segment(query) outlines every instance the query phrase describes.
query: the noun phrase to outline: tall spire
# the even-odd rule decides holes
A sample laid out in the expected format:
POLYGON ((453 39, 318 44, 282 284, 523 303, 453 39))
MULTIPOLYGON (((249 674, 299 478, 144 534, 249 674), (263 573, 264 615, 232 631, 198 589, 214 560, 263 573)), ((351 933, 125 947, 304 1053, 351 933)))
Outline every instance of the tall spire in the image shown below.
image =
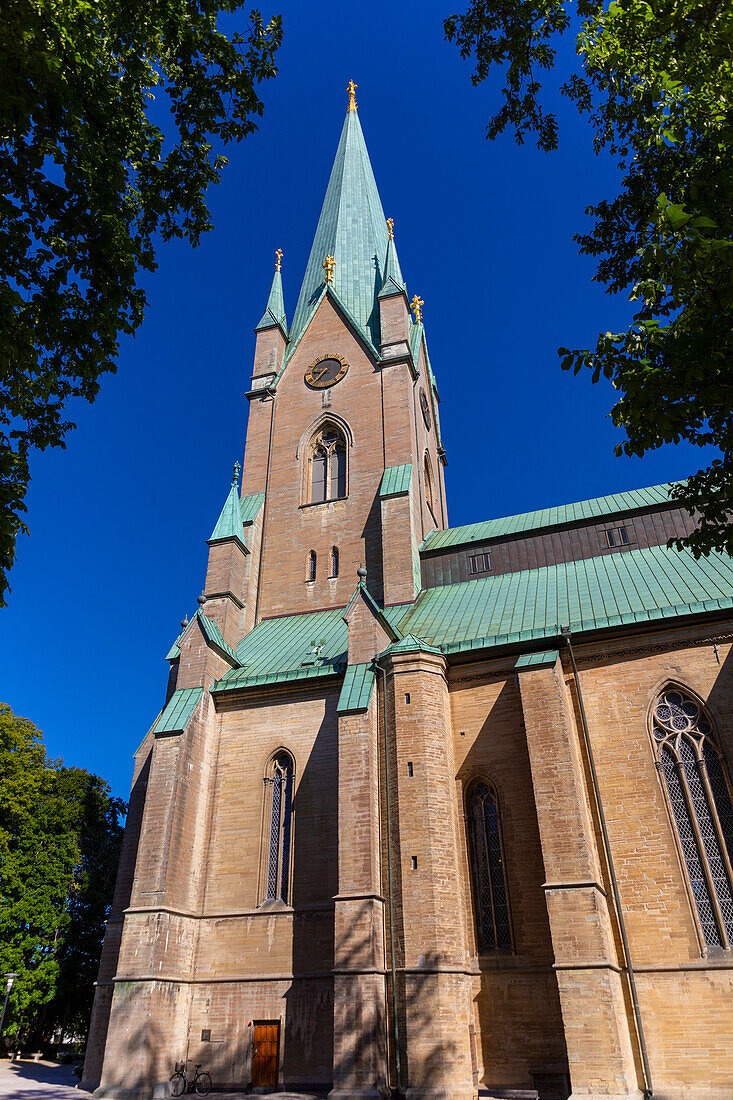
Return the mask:
POLYGON ((276 250, 276 267, 265 311, 262 318, 255 329, 256 332, 278 325, 287 340, 287 326, 282 286, 281 269, 281 263, 283 254, 281 249, 276 250))
POLYGON ((372 342, 376 344, 376 296, 383 284, 388 235, 383 209, 363 136, 352 87, 347 112, 293 320, 290 336, 291 352, 304 330, 312 310, 324 289, 324 262, 329 255, 335 262, 333 281, 331 285, 357 325, 372 342))

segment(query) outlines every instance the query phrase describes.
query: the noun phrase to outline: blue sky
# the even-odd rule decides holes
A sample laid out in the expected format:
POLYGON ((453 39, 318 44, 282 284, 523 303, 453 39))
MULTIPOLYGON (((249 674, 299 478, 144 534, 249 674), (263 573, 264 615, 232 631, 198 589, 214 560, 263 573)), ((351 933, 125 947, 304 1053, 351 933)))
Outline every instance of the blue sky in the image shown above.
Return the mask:
POLYGON ((469 66, 442 37, 442 17, 452 11, 451 1, 328 6, 290 1, 262 9, 264 17, 281 10, 286 28, 278 78, 261 88, 266 110, 258 133, 232 149, 223 183, 209 194, 215 227, 196 251, 178 241, 160 248, 158 272, 146 279, 149 309, 136 338, 123 343, 117 375, 106 377, 95 405, 77 404, 67 448, 34 456, 28 502, 30 537, 20 539, 8 607, 0 612, 0 698, 43 730, 49 753, 102 775, 123 798, 129 790, 133 752, 162 705, 167 673, 164 655, 203 586, 208 538, 227 494, 232 464, 243 452, 254 335, 271 280, 275 248, 282 247, 286 308, 291 319, 343 121, 349 77, 357 81, 360 117, 386 214, 394 218, 401 266, 411 295, 419 293, 440 394, 450 523, 455 525, 680 478, 700 466, 704 456, 687 446, 667 447, 640 461, 613 457, 617 434, 607 417, 614 391, 560 372, 557 347, 589 346, 598 331, 623 327, 630 306, 591 282, 593 263, 579 256, 571 235, 586 226, 585 207, 616 188, 614 165, 592 153, 590 133, 568 103, 553 95, 561 120, 561 149, 548 157, 506 135, 492 144, 484 139, 485 125, 496 102, 497 84, 472 88, 469 66))

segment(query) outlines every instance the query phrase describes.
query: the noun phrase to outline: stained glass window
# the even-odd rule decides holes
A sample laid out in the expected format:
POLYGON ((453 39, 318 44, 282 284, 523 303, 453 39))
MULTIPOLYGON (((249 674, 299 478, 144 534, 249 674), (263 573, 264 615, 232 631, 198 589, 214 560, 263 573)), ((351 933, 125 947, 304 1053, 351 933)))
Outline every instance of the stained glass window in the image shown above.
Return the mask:
POLYGON ((659 696, 654 711, 653 731, 662 772, 705 942, 708 946, 729 948, 733 942, 733 806, 725 766, 717 745, 712 724, 701 705, 680 689, 668 688, 659 696))
POLYGON ((513 947, 507 890, 505 864, 498 801, 493 788, 484 780, 478 780, 469 790, 467 800, 467 814, 470 858, 473 881, 476 921, 477 943, 479 951, 513 947))
POLYGON ((292 759, 286 754, 281 752, 272 763, 267 781, 270 788, 270 824, 267 860, 267 877, 266 900, 278 900, 289 902, 293 771, 292 759))

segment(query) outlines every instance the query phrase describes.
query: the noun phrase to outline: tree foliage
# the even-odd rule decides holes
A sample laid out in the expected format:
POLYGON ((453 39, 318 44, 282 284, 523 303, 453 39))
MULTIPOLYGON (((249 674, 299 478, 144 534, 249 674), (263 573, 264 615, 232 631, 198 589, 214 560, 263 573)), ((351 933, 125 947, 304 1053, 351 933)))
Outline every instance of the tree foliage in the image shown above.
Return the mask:
POLYGON ((518 142, 533 132, 541 149, 555 149, 558 139, 557 117, 542 104, 542 76, 554 67, 558 38, 567 31, 576 35, 577 68, 560 88, 591 121, 596 152, 606 147, 618 162, 621 178, 620 194, 586 209, 595 221, 590 231, 576 236, 581 252, 597 257, 597 278, 612 292, 627 291, 635 313, 626 332, 600 334, 593 349, 559 349, 563 369, 591 369, 593 380, 609 379, 619 394, 610 417, 626 434, 616 453, 640 456, 664 444, 684 439, 698 446, 716 445, 722 454, 673 490, 673 495, 701 520, 699 528, 684 542, 698 556, 715 548, 733 552, 733 174, 733 7, 720 0, 612 0, 609 4, 579 0, 574 11, 561 0, 473 0, 466 12, 445 19, 445 35, 457 44, 463 57, 475 59, 474 85, 485 79, 496 65, 505 68, 503 103, 490 122, 487 135, 492 138, 512 127, 518 142))
POLYGON ((0 974, 18 973, 10 998, 4 1034, 12 1040, 39 1044, 56 1030, 71 1035, 85 1034, 88 1025, 106 918, 109 910, 122 835, 123 802, 111 796, 108 785, 98 777, 47 758, 39 729, 13 713, 9 706, 0 703, 0 974))
POLYGON ((220 24, 240 8, 238 0, 6 0, 0 27, 0 498, 0 607, 22 522, 31 450, 63 445, 70 424, 64 408, 72 396, 95 400, 103 373, 114 371, 120 336, 135 333, 147 302, 138 281, 141 272, 154 270, 157 241, 185 236, 195 245, 212 226, 206 203, 206 188, 219 180, 226 158, 214 149, 252 133, 263 108, 255 87, 276 73, 274 57, 283 33, 279 16, 265 26, 258 11, 251 11, 246 33, 226 33, 220 24))

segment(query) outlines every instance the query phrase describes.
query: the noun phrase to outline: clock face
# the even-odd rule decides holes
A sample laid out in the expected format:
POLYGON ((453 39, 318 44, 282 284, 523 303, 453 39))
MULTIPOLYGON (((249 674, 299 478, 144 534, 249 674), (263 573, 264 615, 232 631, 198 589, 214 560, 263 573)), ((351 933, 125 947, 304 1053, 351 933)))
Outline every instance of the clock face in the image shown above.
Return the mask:
POLYGON ((431 425, 431 418, 428 400, 424 390, 421 387, 419 397, 422 414, 427 428, 430 429, 431 425))
POLYGON ((348 363, 344 357, 336 355, 326 355, 318 358, 309 366, 305 373, 304 379, 307 385, 316 389, 323 389, 335 385, 344 378, 348 370, 348 363))

